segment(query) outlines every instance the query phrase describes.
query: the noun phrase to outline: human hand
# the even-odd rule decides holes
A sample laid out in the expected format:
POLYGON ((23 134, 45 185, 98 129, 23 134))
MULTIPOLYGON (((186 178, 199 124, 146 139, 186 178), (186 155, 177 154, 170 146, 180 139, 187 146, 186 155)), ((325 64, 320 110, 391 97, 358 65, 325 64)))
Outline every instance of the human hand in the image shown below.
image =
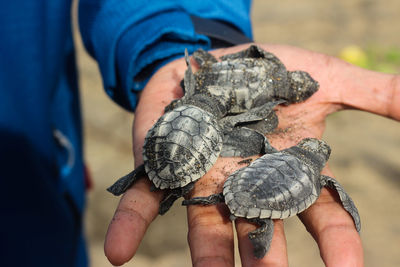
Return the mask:
MULTIPOLYGON (((273 53, 279 57, 289 70, 305 70, 320 83, 320 90, 305 102, 284 107, 278 107, 277 112, 280 121, 278 129, 268 137, 274 147, 281 149, 294 145, 304 137, 312 137, 321 138, 324 128, 325 117, 330 113, 349 107, 357 108, 388 116, 400 120, 400 108, 393 104, 400 101, 399 89, 393 89, 394 94, 390 98, 390 86, 396 88, 395 82, 399 77, 380 74, 360 69, 334 58, 292 47, 263 45, 264 49, 273 53)), ((328 266, 362 266, 362 251, 361 242, 351 218, 343 208, 335 193, 324 189, 316 203, 299 216, 320 247, 322 258, 328 266)), ((111 263, 121 265, 133 257, 148 226, 158 214, 158 204, 162 197, 162 192, 149 192, 150 182, 146 179, 141 179, 124 194, 110 225, 105 244, 105 252, 111 263)), ((214 207, 188 206, 189 233, 188 238, 194 266, 210 265, 233 266, 233 230, 226 207, 222 204, 214 207)), ((142 150, 145 134, 163 113, 163 108, 173 100, 182 96, 182 90, 179 85, 187 66, 183 60, 177 60, 160 69, 151 79, 142 94, 136 111, 133 132, 133 144, 136 167, 142 163, 142 150)), ((248 231, 254 230, 255 226, 242 220, 236 220, 236 228, 239 239, 239 247, 243 266, 288 266, 286 244, 282 221, 275 219, 275 230, 270 251, 263 259, 257 260, 253 255, 252 246, 247 236, 248 231)), ((241 166, 236 163, 242 159, 220 158, 212 169, 197 183, 190 196, 204 196, 221 191, 222 184, 229 174, 241 166)), ((247 45, 217 50, 213 52, 217 57, 244 49, 247 45)), ((332 176, 329 169, 325 168, 323 173, 332 176)))

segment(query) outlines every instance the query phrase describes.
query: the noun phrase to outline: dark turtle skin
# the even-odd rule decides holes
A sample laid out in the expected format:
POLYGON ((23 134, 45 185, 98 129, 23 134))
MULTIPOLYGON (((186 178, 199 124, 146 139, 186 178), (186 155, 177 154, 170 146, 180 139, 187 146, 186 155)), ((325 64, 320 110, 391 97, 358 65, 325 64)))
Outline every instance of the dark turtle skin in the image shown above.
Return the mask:
POLYGON ((357 209, 352 200, 337 181, 330 177, 320 174, 330 154, 330 148, 324 141, 312 138, 305 138, 297 146, 265 155, 252 162, 249 166, 240 169, 229 176, 224 184, 222 193, 204 197, 199 197, 183 201, 184 206, 197 204, 208 205, 223 201, 228 206, 233 220, 238 217, 245 218, 260 225, 257 229, 249 233, 249 237, 254 247, 254 255, 258 258, 262 258, 269 249, 273 232, 273 224, 272 219, 284 219, 302 212, 313 204, 320 194, 321 188, 325 186, 335 190, 338 194, 345 209, 353 218, 357 232, 361 229, 360 219, 357 209))
POLYGON ((310 75, 302 71, 288 72, 278 58, 254 45, 243 51, 221 57, 220 62, 210 54, 202 50, 196 51, 193 56, 199 66, 199 70, 193 74, 192 67, 186 51, 185 56, 188 68, 183 79, 184 96, 180 99, 174 100, 165 109, 165 113, 147 133, 143 149, 144 168, 140 167, 117 181, 107 190, 117 196, 123 193, 141 176, 147 174, 153 185, 153 189, 167 189, 165 197, 160 204, 160 214, 166 213, 176 199, 188 193, 192 188, 195 182, 203 176, 214 164, 218 156, 227 157, 239 156, 239 158, 274 151, 263 134, 271 132, 278 126, 278 119, 273 109, 276 105, 284 103, 288 104, 303 101, 312 95, 318 88, 318 83, 312 79, 310 75))

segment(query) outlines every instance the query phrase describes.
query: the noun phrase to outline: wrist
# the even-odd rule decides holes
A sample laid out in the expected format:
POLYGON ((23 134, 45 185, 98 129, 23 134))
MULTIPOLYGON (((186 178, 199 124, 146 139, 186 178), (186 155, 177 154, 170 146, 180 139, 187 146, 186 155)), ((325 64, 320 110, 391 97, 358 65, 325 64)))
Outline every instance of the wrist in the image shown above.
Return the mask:
POLYGON ((339 80, 337 85, 340 89, 340 102, 348 107, 370 112, 383 116, 395 119, 400 121, 400 76, 376 72, 364 69, 349 64, 339 71, 343 73, 348 73, 344 76, 342 81, 339 80))

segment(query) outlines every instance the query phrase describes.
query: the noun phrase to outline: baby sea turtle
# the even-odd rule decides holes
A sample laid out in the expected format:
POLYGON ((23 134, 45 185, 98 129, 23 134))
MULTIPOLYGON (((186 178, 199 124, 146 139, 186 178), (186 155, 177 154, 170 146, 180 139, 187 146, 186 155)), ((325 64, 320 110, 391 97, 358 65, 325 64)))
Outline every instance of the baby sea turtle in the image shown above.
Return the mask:
POLYGON ((339 183, 333 178, 320 174, 330 155, 330 148, 324 141, 312 138, 305 138, 297 145, 281 151, 264 155, 254 161, 247 167, 240 169, 229 176, 224 184, 222 193, 204 197, 198 197, 183 201, 184 206, 198 204, 207 205, 225 202, 230 211, 232 220, 242 217, 261 226, 248 234, 249 238, 254 246, 254 255, 258 258, 262 258, 269 249, 273 232, 273 224, 272 219, 284 219, 302 212, 313 204, 319 196, 322 187, 327 187, 336 190, 345 209, 353 218, 357 232, 361 229, 360 219, 357 209, 352 200, 339 183))
MULTIPOLYGON (((242 120, 242 114, 224 118, 218 121, 208 112, 192 105, 179 106, 163 115, 148 132, 145 138, 143 153, 144 164, 120 179, 107 190, 116 195, 122 194, 139 178, 147 174, 153 185, 153 189, 168 189, 160 205, 159 213, 163 214, 168 211, 176 199, 187 194, 193 187, 195 182, 205 174, 214 164, 218 156, 237 156, 246 157, 257 154, 264 153, 264 148, 272 149, 264 135, 255 129, 260 128, 254 121, 264 120, 262 126, 271 125, 268 119, 273 114, 275 118, 273 107, 282 101, 274 101, 245 113, 245 121, 242 120)), ((272 126, 266 127, 272 130, 276 127, 277 120, 273 120, 272 126)))
POLYGON ((167 108, 168 111, 178 105, 192 103, 197 106, 212 113, 218 117, 222 117, 228 114, 234 114, 241 113, 274 100, 286 100, 287 104, 300 102, 305 100, 318 90, 319 84, 307 72, 301 71, 288 71, 284 65, 276 56, 271 53, 266 51, 255 45, 251 45, 246 49, 242 51, 220 57, 221 61, 218 61, 214 56, 203 50, 199 49, 193 53, 193 57, 199 66, 199 70, 193 74, 190 63, 187 56, 187 61, 188 69, 185 74, 184 85, 185 94, 182 98, 172 102, 167 108))
POLYGON ((144 164, 120 179, 107 190, 114 194, 119 195, 125 192, 138 178, 147 174, 153 185, 153 189, 168 189, 160 205, 159 214, 167 212, 176 199, 188 193, 193 187, 194 183, 206 173, 213 165, 219 156, 227 157, 236 156, 244 157, 266 152, 271 148, 264 134, 275 129, 278 123, 278 119, 273 109, 277 104, 298 102, 309 98, 318 88, 318 83, 311 78, 307 73, 301 71, 293 72, 288 72, 283 64, 273 55, 255 46, 251 46, 246 50, 221 57, 222 61, 218 61, 210 54, 202 50, 197 50, 193 56, 201 68, 194 74, 186 51, 185 56, 188 68, 185 73, 183 82, 184 96, 180 99, 174 101, 165 109, 165 113, 148 132, 145 139, 143 150, 144 164))

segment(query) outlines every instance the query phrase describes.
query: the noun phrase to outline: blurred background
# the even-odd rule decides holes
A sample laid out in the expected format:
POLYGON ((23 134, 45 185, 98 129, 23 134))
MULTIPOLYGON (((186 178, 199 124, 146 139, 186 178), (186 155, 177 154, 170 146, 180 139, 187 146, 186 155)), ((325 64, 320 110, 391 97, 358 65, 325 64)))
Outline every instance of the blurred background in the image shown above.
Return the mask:
MULTIPOLYGON (((255 0, 252 9, 254 36, 257 42, 288 44, 340 57, 354 64, 367 68, 385 72, 400 73, 400 0, 380 0, 286 0, 282 1, 262 0, 255 0)), ((398 252, 400 239, 400 123, 371 114, 354 111, 343 111, 329 117, 324 138, 333 148, 330 164, 332 170, 356 203, 362 219, 362 230, 361 235, 365 251, 365 266, 400 266, 400 256, 398 252)), ((95 184, 88 194, 87 211, 85 219, 86 230, 92 266, 97 267, 110 266, 103 252, 103 243, 108 224, 119 201, 105 190, 114 180, 130 171, 133 167, 130 136, 133 114, 126 112, 113 103, 104 93, 97 65, 84 50, 78 35, 76 33, 86 144, 85 142, 85 155, 95 184)), ((187 230, 185 209, 176 204, 168 214, 157 218, 148 231, 135 258, 124 266, 174 266, 191 266, 190 256, 186 241, 187 230)), ((318 247, 298 219, 295 217, 285 220, 285 225, 289 254, 289 262, 291 266, 324 266, 319 256, 318 247)))

